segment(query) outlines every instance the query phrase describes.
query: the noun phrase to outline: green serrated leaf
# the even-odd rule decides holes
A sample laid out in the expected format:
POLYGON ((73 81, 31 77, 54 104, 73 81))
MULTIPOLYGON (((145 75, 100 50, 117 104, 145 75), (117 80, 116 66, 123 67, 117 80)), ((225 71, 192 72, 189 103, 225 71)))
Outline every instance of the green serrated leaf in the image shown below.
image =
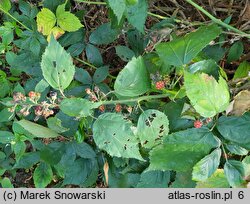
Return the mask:
POLYGON ((86 84, 91 85, 92 83, 92 79, 89 73, 87 73, 89 72, 85 70, 80 68, 77 68, 76 70, 75 79, 83 84, 86 84))
POLYGON ((87 44, 86 47, 86 55, 89 62, 94 65, 98 67, 102 66, 103 65, 103 61, 102 56, 98 48, 91 44, 87 44))
POLYGON ((139 188, 167 188, 170 181, 170 171, 146 171, 141 174, 140 180, 137 185, 136 187, 139 188))
POLYGON ((211 59, 207 60, 200 61, 195 63, 190 66, 189 67, 189 72, 193 73, 200 72, 207 73, 205 74, 212 75, 217 81, 219 78, 219 67, 215 61, 211 59))
POLYGON ((204 181, 210 177, 216 170, 218 167, 220 163, 221 151, 221 149, 217 149, 213 151, 213 152, 206 156, 202 159, 193 167, 192 178, 193 180, 198 181, 204 181))
POLYGON ((66 114, 73 117, 83 117, 90 116, 92 113, 93 112, 92 109, 95 108, 95 104, 85 99, 79 98, 67 98, 69 99, 65 99, 61 102, 60 107, 61 111, 66 114))
POLYGON ((97 84, 100 83, 106 79, 106 78, 109 74, 109 67, 107 66, 102 66, 104 67, 100 67, 97 69, 96 70, 93 77, 93 82, 97 84))
POLYGON ((187 64, 200 52, 214 39, 222 32, 220 28, 217 25, 213 24, 214 25, 204 26, 199 28, 196 32, 192 32, 189 34, 183 37, 178 38, 172 41, 165 43, 161 43, 158 45, 156 47, 157 52, 162 60, 163 61, 167 64, 173 65, 176 66, 181 66, 187 64))
POLYGON ((227 117, 225 116, 220 117, 217 126, 217 128, 221 135, 226 139, 248 150, 250 150, 250 114, 248 113, 247 113, 240 117, 231 116, 227 117))
POLYGON ((15 114, 15 113, 9 111, 8 108, 4 108, 4 109, 0 111, 0 117, 1 115, 0 120, 0 124, 2 122, 6 122, 12 120, 15 114))
POLYGON ((129 22, 130 23, 137 29, 142 33, 144 33, 144 25, 146 21, 147 16, 148 4, 146 0, 138 0, 135 4, 131 4, 127 5, 126 16, 129 22))
POLYGON ((157 145, 162 142, 162 138, 163 136, 168 134, 169 130, 169 122, 167 116, 163 113, 157 110, 147 110, 141 114, 138 120, 137 129, 137 136, 139 137, 142 147, 149 148, 149 149, 157 145))
POLYGON ((138 142, 136 137, 131 130, 132 124, 124 119, 123 119, 122 115, 114 113, 106 113, 98 117, 93 126, 93 135, 95 142, 99 148, 108 152, 112 156, 120 157, 125 158, 133 158, 138 159, 144 161, 139 152, 138 142))
POLYGON ((30 49, 32 53, 36 56, 39 56, 41 47, 40 43, 37 39, 33 37, 30 43, 30 49))
POLYGON ((14 132, 20 134, 24 134, 22 135, 28 136, 32 138, 36 137, 41 138, 54 138, 59 136, 59 134, 54 131, 50 129, 35 123, 23 119, 23 120, 13 122, 13 127, 12 127, 14 132))
POLYGON ((46 8, 43 8, 37 15, 37 28, 39 32, 43 33, 43 35, 49 35, 53 27, 55 26, 56 22, 56 17, 53 12, 46 8))
POLYGON ((184 76, 186 92, 187 95, 195 109, 201 116, 206 117, 212 117, 221 112, 225 111, 229 104, 230 96, 228 89, 228 86, 225 80, 220 76, 218 83, 213 77, 208 75, 204 73, 199 74, 201 73, 192 74, 185 72, 184 76))
POLYGON ((83 26, 78 18, 73 14, 69 12, 65 11, 65 4, 61 4, 63 5, 59 5, 56 11, 57 22, 60 27, 64 30, 69 32, 73 32, 78 30, 83 26))
POLYGON ((116 53, 122 60, 127 62, 131 60, 135 55, 135 54, 132 50, 125 46, 116 46, 115 49, 116 49, 116 53))
POLYGON ((230 152, 230 153, 238 155, 242 155, 243 156, 248 154, 248 150, 236 144, 230 143, 231 144, 226 144, 225 146, 230 152))
POLYGON ((143 58, 140 55, 140 57, 132 59, 118 75, 116 80, 115 83, 114 88, 117 94, 124 96, 134 97, 145 93, 149 90, 151 85, 150 82, 149 75, 144 62, 143 58))
POLYGON ((228 56, 227 58, 227 62, 230 63, 233 61, 235 61, 239 59, 243 53, 244 49, 244 47, 243 42, 239 41, 235 43, 234 43, 230 49, 229 50, 228 56))
POLYGON ((112 29, 110 23, 107 23, 100 25, 96 30, 92 32, 89 38, 90 43, 97 45, 106 45, 111 43, 118 37, 119 31, 116 29, 112 29))
POLYGON ((64 185, 69 184, 79 185, 84 183, 91 174, 92 170, 98 166, 96 166, 96 162, 95 160, 91 160, 85 159, 80 158, 73 162, 72 165, 67 168, 65 174, 65 178, 63 183, 64 185))
POLYGON ((75 66, 73 65, 72 58, 55 39, 51 39, 51 40, 44 53, 42 57, 41 67, 43 75, 45 79, 54 89, 62 91, 68 87, 73 79, 75 71, 75 66))
POLYGON ((245 178, 249 178, 250 176, 250 156, 246 156, 242 161, 244 169, 245 174, 245 178))
POLYGON ((244 174, 244 168, 242 162, 234 160, 229 160, 225 162, 224 168, 225 174, 228 181, 230 185, 230 186, 235 187, 239 186, 245 181, 243 180, 244 174))
POLYGON ((96 153, 94 151, 91 146, 84 142, 80 143, 73 142, 72 144, 72 148, 73 147, 76 154, 82 158, 89 159, 94 159, 96 157, 96 153))
POLYGON ((43 93, 41 92, 45 91, 45 89, 49 87, 49 84, 43 79, 40 81, 39 81, 35 87, 35 91, 38 92, 43 93))
POLYGON ((137 0, 126 0, 126 3, 129 5, 133 5, 137 3, 139 1, 137 0))
POLYGON ((250 68, 250 63, 246 61, 245 61, 241 63, 237 69, 234 75, 233 79, 243 78, 249 76, 250 68))
POLYGON ((0 131, 0 143, 4 144, 9 143, 10 143, 15 140, 15 136, 13 135, 14 134, 8 131, 0 131))
POLYGON ((219 147, 220 143, 216 137, 206 128, 197 129, 193 128, 194 129, 189 129, 171 134, 165 137, 163 144, 156 147, 150 151, 150 163, 149 170, 173 170, 182 172, 185 171, 190 171, 196 163, 210 152, 212 148, 219 147))
POLYGON ((24 153, 16 163, 13 168, 20 169, 28 169, 32 167, 34 165, 40 161, 40 153, 38 152, 30 152, 28 153, 24 153))
POLYGON ((222 169, 217 169, 215 173, 209 178, 206 181, 200 182, 197 183, 196 188, 230 188, 230 186, 224 173, 224 170, 222 169))
POLYGON ((113 11, 114 15, 115 14, 117 18, 117 24, 118 22, 118 25, 121 20, 123 16, 124 12, 126 8, 126 4, 125 0, 108 0, 108 4, 113 11))
POLYGON ((17 141, 19 142, 16 142, 13 144, 12 145, 13 150, 15 154, 16 160, 18 161, 24 154, 26 149, 26 145, 25 142, 21 141, 17 141))
POLYGON ((197 183, 192 180, 192 175, 191 171, 186 171, 188 172, 177 172, 175 177, 175 181, 172 183, 170 187, 173 188, 194 188, 196 184, 197 183))
POLYGON ((62 122, 61 120, 56 117, 51 117, 47 119, 47 124, 50 129, 58 133, 62 133, 68 131, 69 129, 62 126, 61 122, 62 122))
POLYGON ((43 162, 41 162, 36 168, 33 175, 34 183, 36 188, 44 188, 52 181, 53 175, 53 174, 51 166, 43 162))

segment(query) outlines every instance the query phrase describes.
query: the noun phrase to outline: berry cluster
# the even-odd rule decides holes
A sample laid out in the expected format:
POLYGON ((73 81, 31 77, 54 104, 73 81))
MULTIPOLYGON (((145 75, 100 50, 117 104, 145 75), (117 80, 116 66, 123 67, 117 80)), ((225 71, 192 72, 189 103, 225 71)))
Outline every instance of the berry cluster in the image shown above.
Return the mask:
POLYGON ((195 120, 197 121, 194 121, 194 127, 197 128, 201 128, 203 126, 203 122, 199 120, 195 120))
POLYGON ((170 82, 170 77, 167 75, 160 75, 159 72, 156 72, 156 74, 151 74, 150 76, 152 81, 152 85, 158 90, 162 90, 166 88, 166 87, 170 82))
POLYGON ((194 123, 194 127, 196 128, 200 128, 204 125, 206 125, 211 122, 212 122, 212 118, 206 118, 204 123, 200 120, 195 120, 194 123))
POLYGON ((157 81, 155 84, 155 86, 157 90, 161 90, 165 88, 165 82, 163 81, 157 81))
POLYGON ((57 98, 57 93, 55 92, 50 92, 49 102, 46 101, 38 102, 41 96, 41 94, 37 92, 31 91, 28 93, 28 97, 27 97, 23 94, 19 92, 14 93, 13 96, 13 100, 12 102, 13 106, 8 109, 9 111, 14 113, 15 112, 23 116, 27 116, 31 113, 31 109, 34 108, 34 112, 36 116, 34 120, 38 120, 41 116, 45 118, 49 117, 49 116, 54 114, 54 112, 52 109, 58 106, 55 102, 57 98))

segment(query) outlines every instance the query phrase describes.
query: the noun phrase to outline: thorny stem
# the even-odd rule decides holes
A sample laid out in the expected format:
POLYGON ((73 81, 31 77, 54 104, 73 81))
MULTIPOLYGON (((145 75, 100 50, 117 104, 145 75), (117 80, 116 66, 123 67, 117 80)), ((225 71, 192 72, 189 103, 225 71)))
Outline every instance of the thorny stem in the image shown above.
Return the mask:
POLYGON ((200 11, 208 17, 213 21, 218 24, 222 26, 239 34, 245 37, 250 38, 250 34, 244 33, 246 32, 241 31, 234 27, 223 22, 219 19, 216 18, 200 6, 191 0, 186 0, 186 1, 200 11))
POLYGON ((137 102, 137 103, 141 101, 146 101, 154 99, 165 98, 169 96, 169 94, 159 94, 161 95, 157 95, 143 96, 135 98, 120 100, 103 101, 97 102, 101 105, 106 105, 119 104, 123 104, 131 102, 137 102))
POLYGON ((22 23, 8 12, 9 11, 6 11, 0 7, 0 10, 4 13, 10 17, 15 21, 25 28, 27 30, 31 31, 32 33, 32 30, 22 23))

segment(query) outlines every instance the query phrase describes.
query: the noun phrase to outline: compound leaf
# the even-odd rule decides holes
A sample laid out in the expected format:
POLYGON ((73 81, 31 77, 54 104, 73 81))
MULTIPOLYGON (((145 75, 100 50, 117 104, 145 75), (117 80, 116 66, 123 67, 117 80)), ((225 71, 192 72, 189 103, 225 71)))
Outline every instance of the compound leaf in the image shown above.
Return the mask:
POLYGON ((55 25, 56 23, 56 17, 53 12, 46 8, 43 8, 37 15, 37 27, 39 32, 43 33, 43 35, 49 35, 52 29, 55 25))

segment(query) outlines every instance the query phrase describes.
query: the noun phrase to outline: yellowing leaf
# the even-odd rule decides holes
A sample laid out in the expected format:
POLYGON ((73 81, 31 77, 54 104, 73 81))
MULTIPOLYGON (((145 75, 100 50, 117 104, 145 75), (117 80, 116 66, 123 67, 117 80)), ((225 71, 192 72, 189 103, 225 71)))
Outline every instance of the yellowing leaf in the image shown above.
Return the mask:
POLYGON ((50 34, 53 27, 55 26, 56 22, 56 17, 53 12, 46 8, 43 8, 37 15, 37 23, 38 31, 44 34, 44 35, 48 35, 50 34))
POLYGON ((82 27, 84 27, 83 26, 78 18, 73 14, 69 12, 65 11, 65 4, 61 4, 63 5, 58 6, 56 11, 57 21, 59 26, 64 30, 69 32, 73 32, 76 31, 82 27))
POLYGON ((51 36, 52 34, 54 36, 54 40, 55 38, 56 40, 62 36, 65 32, 64 30, 58 27, 54 27, 51 31, 47 38, 47 41, 50 42, 51 36))
POLYGON ((187 95, 195 109, 201 116, 206 117, 212 117, 216 115, 218 113, 225 111, 229 104, 230 96, 228 89, 228 87, 226 82, 220 75, 218 83, 214 78, 214 77, 208 75, 204 73, 200 73, 192 74, 187 72, 186 71, 184 75, 185 85, 187 95))
POLYGON ((230 186, 228 182, 224 173, 224 170, 222 169, 217 169, 215 173, 209 178, 205 181, 201 182, 198 182, 196 188, 229 188, 230 186))

